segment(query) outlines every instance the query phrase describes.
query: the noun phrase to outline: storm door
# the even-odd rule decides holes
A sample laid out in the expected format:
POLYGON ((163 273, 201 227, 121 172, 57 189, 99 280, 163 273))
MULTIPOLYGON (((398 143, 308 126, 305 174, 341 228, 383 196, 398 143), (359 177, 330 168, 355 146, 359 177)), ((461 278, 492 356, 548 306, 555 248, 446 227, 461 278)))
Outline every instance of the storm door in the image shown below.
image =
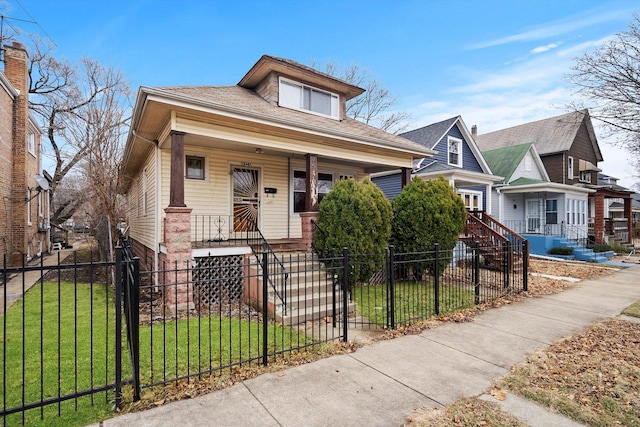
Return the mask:
POLYGON ((526 203, 527 230, 527 232, 532 233, 540 233, 541 218, 539 201, 537 200, 527 200, 526 203))
POLYGON ((259 180, 259 170, 250 168, 233 167, 233 232, 242 232, 254 231, 258 230, 260 199, 259 180))

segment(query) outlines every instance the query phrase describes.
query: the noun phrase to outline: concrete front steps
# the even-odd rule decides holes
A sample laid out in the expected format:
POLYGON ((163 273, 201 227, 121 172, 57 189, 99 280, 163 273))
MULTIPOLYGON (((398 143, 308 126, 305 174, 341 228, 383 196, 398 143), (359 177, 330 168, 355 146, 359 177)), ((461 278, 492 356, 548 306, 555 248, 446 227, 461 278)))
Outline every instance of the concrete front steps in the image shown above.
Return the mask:
MULTIPOLYGON (((285 325, 297 325, 306 321, 317 320, 326 317, 339 316, 343 311, 343 294, 340 284, 333 278, 333 273, 326 270, 315 254, 306 252, 286 252, 277 254, 288 273, 287 286, 282 296, 286 304, 271 295, 270 299, 277 299, 275 319, 285 325)), ((348 303, 349 312, 354 311, 354 303, 348 303)), ((268 291, 273 294, 273 290, 268 291)))
POLYGON ((591 249, 587 248, 583 245, 580 245, 568 239, 558 237, 553 239, 553 247, 573 247, 573 259, 583 261, 602 263, 608 262, 607 261, 616 254, 612 251, 602 252, 595 252, 591 249))

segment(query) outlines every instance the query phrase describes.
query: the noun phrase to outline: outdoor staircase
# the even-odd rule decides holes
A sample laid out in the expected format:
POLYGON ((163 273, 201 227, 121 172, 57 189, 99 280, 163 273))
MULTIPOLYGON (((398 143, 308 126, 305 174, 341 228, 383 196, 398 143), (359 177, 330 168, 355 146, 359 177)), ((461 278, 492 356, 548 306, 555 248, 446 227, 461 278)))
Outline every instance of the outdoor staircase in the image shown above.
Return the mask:
POLYGON ((478 248, 486 263, 501 271, 508 268, 515 272, 522 271, 523 265, 523 260, 529 256, 526 240, 521 236, 508 228, 483 211, 468 211, 464 230, 460 236, 460 240, 469 246, 477 244, 478 248))
MULTIPOLYGON (((308 252, 296 252, 289 251, 277 253, 277 257, 287 271, 286 286, 276 285, 276 289, 281 289, 279 299, 275 294, 273 287, 269 286, 270 300, 276 301, 275 312, 275 319, 279 322, 286 325, 296 325, 308 321, 337 316, 343 312, 343 293, 340 284, 319 260, 316 254, 308 252)), ((348 303, 350 312, 354 309, 353 303, 348 303)))
POLYGON ((595 252, 584 245, 568 238, 557 236, 559 237, 554 238, 552 243, 553 247, 573 247, 573 252, 572 257, 576 260, 601 263, 606 262, 616 254, 612 251, 600 252, 595 252))

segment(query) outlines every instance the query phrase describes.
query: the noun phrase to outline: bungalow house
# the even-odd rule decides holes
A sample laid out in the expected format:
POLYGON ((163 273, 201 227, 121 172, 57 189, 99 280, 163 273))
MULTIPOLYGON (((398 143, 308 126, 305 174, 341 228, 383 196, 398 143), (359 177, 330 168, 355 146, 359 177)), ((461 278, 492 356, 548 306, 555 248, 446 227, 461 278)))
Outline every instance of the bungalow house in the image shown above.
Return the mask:
MULTIPOLYGON (((421 177, 426 180, 436 178, 441 175, 445 177, 463 200, 468 210, 485 210, 487 206, 491 206, 491 189, 494 182, 502 178, 493 174, 472 137, 460 115, 452 118, 407 132, 399 135, 435 151, 434 156, 424 157, 414 161, 412 175, 421 177)), ((402 171, 396 170, 374 174, 372 180, 384 191, 388 198, 392 199, 399 194, 402 188, 402 171)))
POLYGON ((15 266, 49 251, 49 211, 48 182, 40 173, 42 166, 40 142, 42 133, 35 120, 29 113, 28 103, 29 67, 27 51, 23 45, 16 42, 2 47, 4 55, 4 69, 0 74, 0 197, 3 203, 0 213, 0 263, 6 257, 8 265, 15 266))
MULTIPOLYGON (((533 142, 551 182, 597 190, 589 194, 587 213, 590 237, 598 243, 603 243, 606 239, 605 231, 604 200, 611 198, 622 198, 625 211, 631 212, 630 192, 621 192, 597 185, 598 162, 603 160, 591 121, 588 110, 581 110, 488 133, 474 136, 482 152, 533 142)), ((629 213, 625 229, 631 229, 631 217, 629 213)), ((546 229, 539 230, 544 233, 546 229)))
POLYGON ((508 228, 529 239, 531 253, 544 254, 554 246, 569 245, 571 241, 585 243, 588 231, 587 214, 588 195, 596 191, 587 188, 551 182, 541 159, 533 143, 525 143, 482 152, 492 170, 505 177, 494 185, 492 198, 491 215, 508 228), (570 240, 561 243, 559 237, 570 240))
POLYGON ((223 262, 231 256, 250 252, 258 240, 268 242, 270 247, 309 249, 314 231, 312 221, 317 215, 318 204, 338 180, 349 178, 361 180, 373 173, 391 170, 411 171, 414 159, 432 156, 433 152, 429 148, 346 117, 345 102, 363 93, 363 89, 288 59, 264 55, 256 62, 236 86, 209 86, 141 87, 138 93, 124 155, 121 177, 130 210, 127 217, 132 245, 146 268, 156 270, 164 262, 182 264, 192 259, 199 260, 217 258, 223 262))

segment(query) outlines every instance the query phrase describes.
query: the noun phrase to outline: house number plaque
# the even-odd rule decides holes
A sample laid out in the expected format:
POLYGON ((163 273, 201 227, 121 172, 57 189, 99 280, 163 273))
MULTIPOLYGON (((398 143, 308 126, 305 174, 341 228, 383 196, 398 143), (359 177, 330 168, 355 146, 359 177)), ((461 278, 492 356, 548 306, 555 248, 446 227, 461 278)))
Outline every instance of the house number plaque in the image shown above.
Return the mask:
POLYGON ((241 165, 245 167, 250 167, 251 165, 251 163, 249 162, 242 162, 241 165))

